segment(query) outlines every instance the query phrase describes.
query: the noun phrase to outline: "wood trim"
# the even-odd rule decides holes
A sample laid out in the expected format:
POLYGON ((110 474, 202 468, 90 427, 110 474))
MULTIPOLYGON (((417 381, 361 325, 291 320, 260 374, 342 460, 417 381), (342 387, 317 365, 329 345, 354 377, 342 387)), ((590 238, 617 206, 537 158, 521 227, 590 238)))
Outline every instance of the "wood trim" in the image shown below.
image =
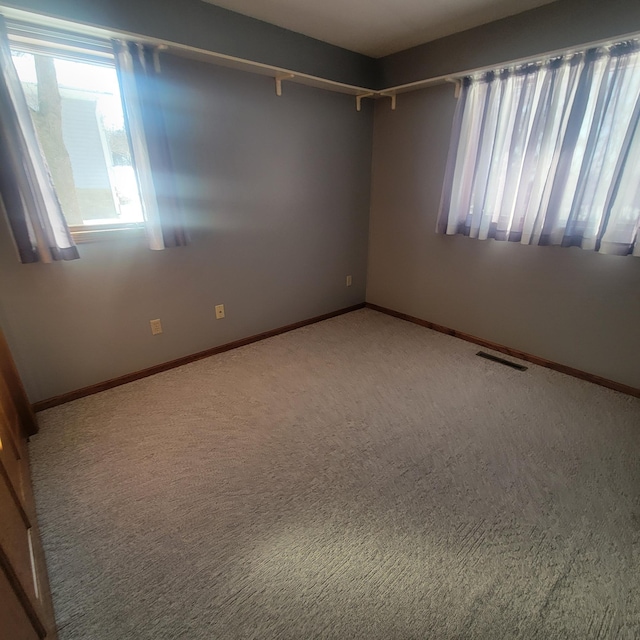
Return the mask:
POLYGON ((20 378, 14 361, 3 333, 0 330, 0 375, 5 382, 17 411, 20 424, 20 428, 25 438, 35 434, 38 430, 36 418, 27 397, 24 387, 20 378))
POLYGON ((35 631, 39 638, 43 639, 47 637, 47 631, 42 622, 36 610, 30 597, 25 591, 23 586, 18 576, 12 566, 3 548, 0 545, 0 571, 4 572, 19 601, 22 605, 26 614, 33 626, 35 631))
POLYGON ((1 459, 0 461, 0 478, 3 478, 11 497, 14 502, 25 527, 29 530, 32 526, 28 515, 26 512, 21 499, 1 459))
POLYGON ((623 384, 577 369, 558 363, 512 348, 502 345, 465 333, 400 312, 371 303, 366 303, 365 307, 371 309, 433 330, 518 358, 541 366, 629 395, 640 398, 640 389, 623 384))
POLYGON ((360 309, 365 308, 365 302, 345 308, 254 335, 160 364, 138 371, 127 374, 40 401, 36 402, 32 405, 34 411, 38 412, 84 397, 162 372, 202 359, 278 335, 360 309))

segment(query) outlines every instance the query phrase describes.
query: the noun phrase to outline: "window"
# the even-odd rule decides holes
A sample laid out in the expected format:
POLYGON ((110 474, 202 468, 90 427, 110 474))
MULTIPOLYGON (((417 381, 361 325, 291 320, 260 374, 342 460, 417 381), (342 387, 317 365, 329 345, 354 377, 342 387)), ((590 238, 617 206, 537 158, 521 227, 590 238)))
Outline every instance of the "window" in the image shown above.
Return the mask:
POLYGON ((640 215, 640 45, 633 41, 559 57, 543 62, 495 71, 464 79, 456 114, 437 231, 448 234, 460 233, 479 239, 493 238, 530 244, 576 246, 611 254, 640 256, 640 244, 637 240, 640 215))
POLYGON ((40 23, 35 15, 32 22, 7 21, 0 15, 0 195, 19 260, 24 263, 79 259, 76 241, 110 238, 135 229, 143 230, 149 249, 156 250, 187 245, 188 240, 182 220, 182 213, 164 115, 165 96, 172 88, 162 71, 160 47, 147 42, 115 39, 98 29, 56 22, 56 29, 40 23))
POLYGON ((40 145, 44 154, 63 213, 76 241, 88 237, 87 231, 101 231, 136 228, 144 221, 136 177, 132 162, 114 59, 107 46, 103 51, 83 51, 79 48, 57 47, 54 43, 16 36, 9 30, 12 59, 22 86, 40 145))

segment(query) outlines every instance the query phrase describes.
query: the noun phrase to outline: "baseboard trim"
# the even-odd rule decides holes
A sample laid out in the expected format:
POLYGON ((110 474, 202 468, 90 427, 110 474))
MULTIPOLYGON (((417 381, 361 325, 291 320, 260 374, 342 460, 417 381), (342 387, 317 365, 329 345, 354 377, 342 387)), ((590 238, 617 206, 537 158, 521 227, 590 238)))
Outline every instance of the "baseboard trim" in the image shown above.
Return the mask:
POLYGON ((306 326, 357 310, 364 308, 365 302, 274 329, 228 343, 134 372, 33 403, 33 410, 39 412, 54 407, 125 384, 224 352, 244 346, 306 326))
POLYGON ((365 307, 371 309, 433 330, 434 330, 511 356, 541 366, 629 395, 640 398, 640 389, 623 384, 577 369, 558 363, 515 349, 499 344, 462 332, 400 312, 371 303, 366 303, 365 307))

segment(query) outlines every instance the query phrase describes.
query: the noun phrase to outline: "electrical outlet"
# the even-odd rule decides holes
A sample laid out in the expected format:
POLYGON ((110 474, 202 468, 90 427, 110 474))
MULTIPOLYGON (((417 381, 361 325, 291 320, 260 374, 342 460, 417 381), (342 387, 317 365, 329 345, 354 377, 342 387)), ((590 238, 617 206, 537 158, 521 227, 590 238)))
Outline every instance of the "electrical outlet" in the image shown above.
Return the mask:
POLYGON ((155 319, 150 321, 151 331, 153 335, 157 335, 163 333, 162 327, 160 319, 155 319))
POLYGON ((346 278, 346 286, 348 287, 352 286, 352 277, 351 275, 347 275, 346 278))
POLYGON ((223 303, 215 306, 215 309, 216 319, 220 319, 225 318, 225 312, 223 303))

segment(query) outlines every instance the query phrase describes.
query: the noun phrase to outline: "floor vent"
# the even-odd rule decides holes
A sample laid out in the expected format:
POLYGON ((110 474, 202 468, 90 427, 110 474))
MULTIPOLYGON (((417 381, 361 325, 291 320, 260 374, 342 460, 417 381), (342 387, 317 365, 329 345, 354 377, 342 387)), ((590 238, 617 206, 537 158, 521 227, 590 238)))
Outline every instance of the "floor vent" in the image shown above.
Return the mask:
POLYGON ((504 359, 494 355, 481 351, 480 351, 475 354, 481 357, 504 365, 521 371, 526 371, 527 367, 504 359))

